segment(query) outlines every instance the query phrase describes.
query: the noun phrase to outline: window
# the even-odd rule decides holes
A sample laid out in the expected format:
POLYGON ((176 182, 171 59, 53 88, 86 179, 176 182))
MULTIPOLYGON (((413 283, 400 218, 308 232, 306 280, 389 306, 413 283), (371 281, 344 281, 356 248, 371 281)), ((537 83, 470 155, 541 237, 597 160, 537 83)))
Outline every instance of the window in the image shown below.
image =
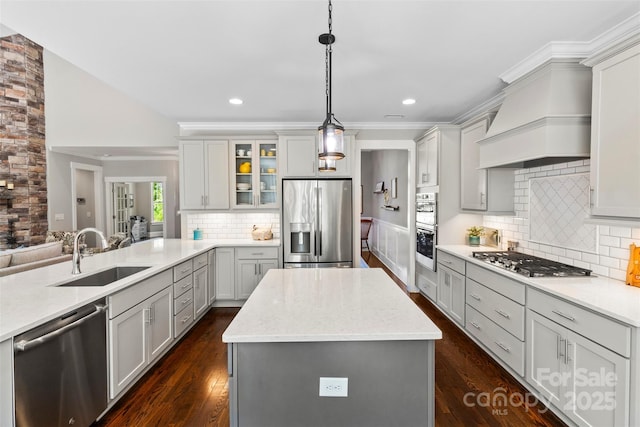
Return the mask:
POLYGON ((160 182, 151 182, 152 208, 152 223, 164 223, 164 212, 163 189, 163 184, 160 182))

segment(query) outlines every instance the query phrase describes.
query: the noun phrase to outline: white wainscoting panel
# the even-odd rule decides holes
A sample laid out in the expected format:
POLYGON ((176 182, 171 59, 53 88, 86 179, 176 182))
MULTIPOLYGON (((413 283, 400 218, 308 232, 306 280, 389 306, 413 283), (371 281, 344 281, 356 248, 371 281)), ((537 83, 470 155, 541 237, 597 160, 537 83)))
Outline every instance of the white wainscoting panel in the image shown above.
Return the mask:
POLYGON ((377 257, 402 281, 407 285, 410 258, 409 253, 411 240, 408 228, 397 226, 397 225, 374 218, 372 228, 370 234, 370 246, 373 253, 377 257))

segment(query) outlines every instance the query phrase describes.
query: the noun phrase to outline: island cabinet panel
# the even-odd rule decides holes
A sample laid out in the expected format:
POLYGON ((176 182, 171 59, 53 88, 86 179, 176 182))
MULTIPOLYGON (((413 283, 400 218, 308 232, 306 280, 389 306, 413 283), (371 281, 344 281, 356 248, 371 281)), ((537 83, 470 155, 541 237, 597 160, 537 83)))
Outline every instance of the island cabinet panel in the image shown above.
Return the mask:
POLYGON ((347 425, 352 427, 365 426, 434 426, 434 341, 350 341, 342 342, 230 343, 230 417, 232 426, 318 426, 347 425), (347 378, 347 397, 319 397, 319 377, 347 378))

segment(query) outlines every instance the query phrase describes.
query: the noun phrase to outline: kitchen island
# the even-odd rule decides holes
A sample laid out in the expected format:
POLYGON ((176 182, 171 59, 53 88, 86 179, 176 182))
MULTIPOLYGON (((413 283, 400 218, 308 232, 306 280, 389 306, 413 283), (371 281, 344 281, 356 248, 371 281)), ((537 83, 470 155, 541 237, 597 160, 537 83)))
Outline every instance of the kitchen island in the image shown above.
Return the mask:
POLYGON ((315 426, 338 425, 361 426, 431 426, 434 422, 434 340, 443 338, 441 331, 381 269, 288 269, 269 271, 222 336, 228 344, 231 424, 235 426, 315 426))

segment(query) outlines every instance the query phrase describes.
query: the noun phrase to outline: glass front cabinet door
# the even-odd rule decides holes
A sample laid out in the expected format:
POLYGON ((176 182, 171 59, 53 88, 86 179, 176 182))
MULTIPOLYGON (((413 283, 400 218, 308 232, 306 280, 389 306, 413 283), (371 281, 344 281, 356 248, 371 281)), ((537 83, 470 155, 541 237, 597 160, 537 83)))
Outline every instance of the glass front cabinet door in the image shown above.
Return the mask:
POLYGON ((266 209, 277 208, 277 170, 278 166, 277 157, 277 141, 273 140, 253 141, 238 140, 233 142, 232 161, 234 168, 233 192, 233 208, 255 209, 259 208, 266 209))

